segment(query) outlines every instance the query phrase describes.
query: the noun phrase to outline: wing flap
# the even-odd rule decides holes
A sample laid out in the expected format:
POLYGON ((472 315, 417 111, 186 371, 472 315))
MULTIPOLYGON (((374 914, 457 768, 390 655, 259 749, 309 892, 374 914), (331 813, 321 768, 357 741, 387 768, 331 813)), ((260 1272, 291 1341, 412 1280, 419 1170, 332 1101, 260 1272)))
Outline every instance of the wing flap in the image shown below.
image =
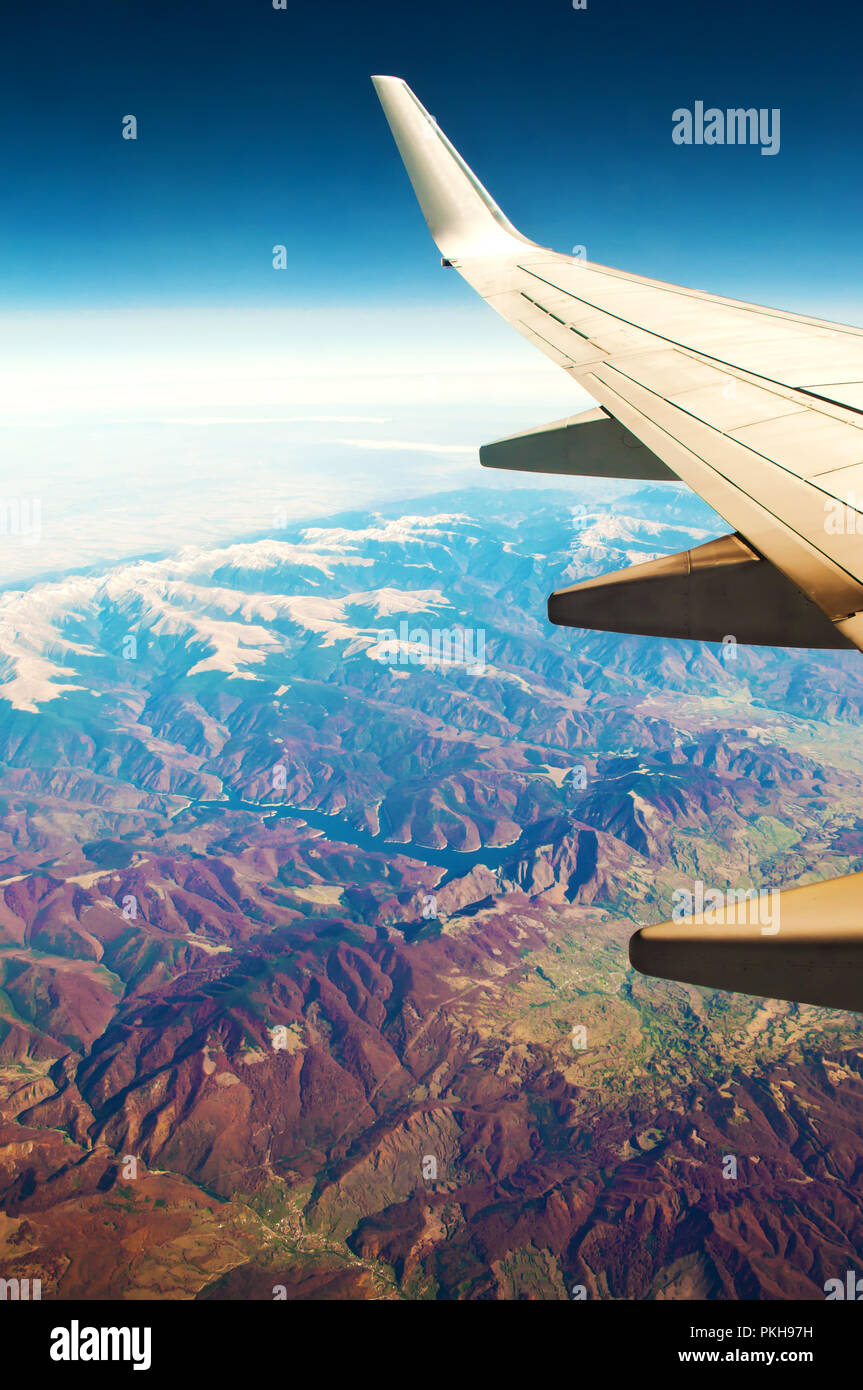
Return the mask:
POLYGON ((585 388, 663 460, 741 534, 836 622, 863 610, 863 557, 858 537, 853 533, 831 534, 826 527, 824 503, 827 494, 730 436, 682 411, 666 399, 647 390, 625 373, 607 362, 584 377, 585 388))
POLYGON ((676 475, 634 436, 601 408, 592 410, 481 446, 480 461, 484 467, 532 472, 610 478, 678 481, 676 475))
POLYGON ((843 648, 851 645, 830 620, 775 567, 755 553, 740 537, 733 534, 672 556, 662 557, 552 593, 548 601, 548 617, 556 625, 720 643, 729 636, 743 644, 819 648, 843 648))
POLYGON ((709 988, 863 1012, 863 874, 853 874, 831 881, 778 892, 753 894, 743 905, 738 894, 733 904, 700 913, 703 921, 687 918, 640 929, 629 941, 630 962, 639 973, 709 988))

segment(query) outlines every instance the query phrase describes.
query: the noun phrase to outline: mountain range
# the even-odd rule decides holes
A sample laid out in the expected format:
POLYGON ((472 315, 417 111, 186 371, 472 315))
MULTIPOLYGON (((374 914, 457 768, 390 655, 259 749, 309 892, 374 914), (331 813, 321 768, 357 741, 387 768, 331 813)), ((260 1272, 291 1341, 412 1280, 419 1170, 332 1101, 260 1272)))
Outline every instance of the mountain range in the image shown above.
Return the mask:
POLYGON ((860 868, 863 675, 856 652, 787 652, 556 630, 544 618, 549 590, 712 538, 718 519, 677 486, 651 484, 609 501, 595 490, 469 490, 326 519, 218 548, 194 548, 0 594, 0 1277, 42 1278, 43 1298, 310 1299, 813 1298, 863 1253, 859 1137, 863 1100, 863 1043, 858 1017, 647 979, 629 969, 626 942, 637 925, 667 917, 676 887, 781 887, 860 868))

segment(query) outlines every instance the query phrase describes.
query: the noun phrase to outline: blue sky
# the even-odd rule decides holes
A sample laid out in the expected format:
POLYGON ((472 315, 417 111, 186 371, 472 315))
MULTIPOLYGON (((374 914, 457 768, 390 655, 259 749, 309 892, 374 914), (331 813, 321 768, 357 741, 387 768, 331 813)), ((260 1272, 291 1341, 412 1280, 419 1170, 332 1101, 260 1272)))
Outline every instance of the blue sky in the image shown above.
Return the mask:
POLYGON ((213 0, 60 4, 52 0, 32 8, 16 7, 5 17, 0 106, 5 148, 2 186, 4 301, 17 304, 338 303, 409 295, 425 300, 460 296, 460 286, 443 283, 369 82, 370 72, 394 72, 408 80, 516 224, 536 240, 563 249, 586 243, 591 259, 718 290, 803 295, 808 304, 842 291, 859 248, 861 92, 858 50, 846 6, 828 0, 816 6, 731 0, 710 7, 677 1, 592 0, 577 13, 568 0, 475 0, 457 9, 374 1, 317 5, 290 0, 284 12, 261 0, 213 0), (768 160, 749 148, 678 148, 670 142, 671 110, 700 98, 710 105, 782 108, 782 151, 768 160), (267 252, 277 240, 288 246, 297 274, 274 275, 267 252), (121 116, 138 116, 138 142, 120 139, 121 116))
POLYGON ((352 501, 404 488, 466 481, 477 467, 471 450, 486 439, 583 406, 571 383, 503 326, 456 275, 442 272, 370 83, 372 71, 405 76, 516 225, 532 238, 563 251, 584 244, 591 260, 726 294, 854 322, 863 318, 859 265, 861 91, 858 47, 845 6, 742 3, 715 5, 594 0, 576 12, 569 0, 474 0, 461 10, 369 0, 365 5, 231 0, 59 4, 50 2, 6 16, 0 72, 3 172, 0 182, 0 484, 8 493, 23 477, 46 494, 43 550, 25 560, 30 571, 199 537, 178 496, 187 487, 227 532, 250 519, 224 496, 262 484, 261 518, 280 479, 309 505, 308 449, 330 478, 343 473, 352 501), (770 159, 750 147, 679 147, 671 141, 672 111, 696 102, 781 109, 781 151, 770 159), (120 486, 110 545, 99 501, 100 478, 120 486), (121 139, 122 116, 138 117, 138 141, 121 139), (288 247, 289 269, 272 269, 273 245, 288 247), (258 422, 247 433, 223 419, 258 422), (129 534, 117 534, 123 504, 129 534))

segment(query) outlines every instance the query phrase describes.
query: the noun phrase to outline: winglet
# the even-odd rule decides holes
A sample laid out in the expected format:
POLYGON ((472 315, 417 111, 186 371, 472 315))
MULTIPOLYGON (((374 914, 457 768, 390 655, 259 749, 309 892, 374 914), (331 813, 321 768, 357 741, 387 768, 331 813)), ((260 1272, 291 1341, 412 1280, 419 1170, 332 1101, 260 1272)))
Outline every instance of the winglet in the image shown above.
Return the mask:
POLYGON ((512 252, 514 242, 536 246, 515 229, 404 81, 393 76, 373 76, 373 82, 432 236, 446 261, 512 252))

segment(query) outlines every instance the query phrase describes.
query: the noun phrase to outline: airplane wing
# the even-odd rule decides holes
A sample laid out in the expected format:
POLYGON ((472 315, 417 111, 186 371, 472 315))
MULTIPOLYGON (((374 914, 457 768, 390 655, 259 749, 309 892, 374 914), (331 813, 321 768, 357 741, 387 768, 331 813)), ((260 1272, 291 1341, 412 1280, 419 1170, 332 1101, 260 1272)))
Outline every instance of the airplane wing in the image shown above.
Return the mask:
MULTIPOLYGON (((484 466, 573 475, 682 480, 708 502, 732 530, 718 541, 558 591, 549 598, 549 617, 558 624, 607 630, 780 646, 863 647, 863 330, 671 285, 554 252, 518 233, 404 81, 383 75, 372 79, 443 264, 455 268, 496 311, 587 391, 599 408, 486 446, 479 455, 484 466)), ((793 929, 783 938, 717 913, 710 927, 696 920, 645 928, 631 940, 630 959, 643 973, 863 1011, 863 877, 856 876, 781 894, 793 929), (829 968, 812 969, 813 951, 826 963, 823 919, 841 918, 829 968)))
POLYGON ((727 520, 738 543, 713 553, 684 552, 673 580, 664 560, 613 576, 616 599, 603 622, 592 580, 550 598, 550 618, 565 625, 686 637, 791 646, 863 646, 863 330, 669 285, 547 250, 524 237, 514 228, 406 84, 396 77, 377 77, 373 80, 426 220, 446 264, 454 267, 502 317, 581 385, 602 408, 483 448, 480 460, 487 466, 584 475, 681 479, 727 520), (660 620, 650 627, 651 606, 661 592, 660 620), (719 604, 722 630, 716 626, 717 592, 730 602, 719 604), (692 610, 701 610, 705 621, 693 624, 692 610), (680 630, 668 618, 677 610, 680 630))

